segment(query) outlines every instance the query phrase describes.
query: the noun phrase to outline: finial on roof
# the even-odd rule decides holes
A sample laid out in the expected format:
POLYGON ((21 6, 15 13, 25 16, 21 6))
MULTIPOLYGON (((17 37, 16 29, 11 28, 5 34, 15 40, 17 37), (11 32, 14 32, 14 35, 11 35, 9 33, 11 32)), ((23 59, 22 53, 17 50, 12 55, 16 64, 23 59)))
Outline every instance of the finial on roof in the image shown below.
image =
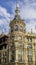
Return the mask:
POLYGON ((16 7, 16 11, 15 9, 16 15, 19 15, 20 10, 19 9, 19 4, 17 2, 16 7))
POLYGON ((17 1, 16 6, 17 7, 19 8, 19 5, 17 1))
POLYGON ((20 18, 20 14, 19 16, 20 11, 18 1, 16 4, 15 16, 15 18, 18 18, 16 19, 20 18))
POLYGON ((3 35, 4 33, 4 26, 3 24, 2 33, 3 35))

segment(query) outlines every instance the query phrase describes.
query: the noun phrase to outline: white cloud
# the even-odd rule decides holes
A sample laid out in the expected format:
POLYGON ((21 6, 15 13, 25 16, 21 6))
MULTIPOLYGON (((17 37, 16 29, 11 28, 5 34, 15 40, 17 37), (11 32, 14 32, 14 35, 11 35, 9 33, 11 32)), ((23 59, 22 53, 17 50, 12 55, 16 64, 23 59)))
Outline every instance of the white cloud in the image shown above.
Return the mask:
POLYGON ((5 8, 4 8, 0 6, 0 15, 1 15, 5 16, 10 17, 10 15, 5 8))
POLYGON ((29 20, 31 21, 27 23, 26 26, 28 32, 31 32, 31 28, 34 34, 35 32, 36 34, 36 27, 35 27, 36 25, 36 21, 34 20, 29 20))
MULTIPOLYGON (((7 27, 9 27, 10 17, 11 17, 9 13, 7 12, 6 8, 4 8, 0 6, 0 26, 2 26, 2 29, 6 28, 10 29, 7 27), (4 28, 3 26, 4 24, 4 28)), ((1 31, 3 30, 0 29, 0 31, 1 31)), ((6 32, 7 34, 8 32, 9 31, 6 32)), ((5 29, 4 31, 5 33, 5 29)), ((0 33, 1 33, 1 32, 0 32, 0 33)))
MULTIPOLYGON (((36 10, 35 9, 30 6, 32 5, 28 6, 28 4, 25 8, 24 5, 21 5, 24 7, 22 7, 20 12, 21 18, 30 19, 36 18, 36 10), (23 16, 23 17, 22 18, 22 16, 23 16)), ((34 7, 34 4, 33 5, 34 7)), ((36 5, 35 4, 35 6, 36 6, 36 5)))

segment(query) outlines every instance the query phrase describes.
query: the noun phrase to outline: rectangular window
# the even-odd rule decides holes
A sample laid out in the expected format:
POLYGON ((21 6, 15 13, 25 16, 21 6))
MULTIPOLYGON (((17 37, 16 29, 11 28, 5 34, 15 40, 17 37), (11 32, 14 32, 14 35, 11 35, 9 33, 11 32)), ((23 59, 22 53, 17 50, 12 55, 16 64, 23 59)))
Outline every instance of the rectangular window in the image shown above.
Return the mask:
POLYGON ((0 60, 0 65, 1 63, 1 58, 0 60))
POLYGON ((12 40, 14 40, 14 36, 12 36, 12 40))
POLYGON ((18 53, 18 61, 21 62, 22 62, 22 50, 19 50, 18 53))
POLYGON ((30 37, 31 38, 27 37, 27 40, 30 42, 32 42, 32 38, 30 37))
POLYGON ((3 56, 7 56, 7 52, 5 52, 4 51, 3 56))
POLYGON ((33 47, 31 46, 33 45, 29 44, 28 43, 27 48, 31 49, 33 47))
POLYGON ((5 64, 7 61, 7 59, 5 57, 3 61, 5 64))
POLYGON ((11 32, 13 32, 13 28, 11 28, 11 32))
POLYGON ((15 55, 13 53, 11 56, 11 60, 9 61, 14 62, 15 62, 15 55))
POLYGON ((28 62, 32 62, 32 56, 28 55, 28 62))
POLYGON ((1 54, 0 52, 0 56, 1 58, 1 54))
POLYGON ((28 50, 28 55, 32 55, 32 50, 28 50))
POLYGON ((32 62, 32 50, 28 50, 28 62, 32 62))

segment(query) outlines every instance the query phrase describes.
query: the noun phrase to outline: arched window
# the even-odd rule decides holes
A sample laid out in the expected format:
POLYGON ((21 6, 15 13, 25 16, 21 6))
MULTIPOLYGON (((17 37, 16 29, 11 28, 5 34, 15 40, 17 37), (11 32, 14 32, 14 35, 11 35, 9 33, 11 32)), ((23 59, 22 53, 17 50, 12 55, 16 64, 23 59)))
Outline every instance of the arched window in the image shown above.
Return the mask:
POLYGON ((14 27, 15 31, 18 31, 18 25, 15 25, 14 27))
POLYGON ((11 62, 15 62, 15 44, 16 43, 12 42, 11 47, 11 59, 10 60, 11 62))

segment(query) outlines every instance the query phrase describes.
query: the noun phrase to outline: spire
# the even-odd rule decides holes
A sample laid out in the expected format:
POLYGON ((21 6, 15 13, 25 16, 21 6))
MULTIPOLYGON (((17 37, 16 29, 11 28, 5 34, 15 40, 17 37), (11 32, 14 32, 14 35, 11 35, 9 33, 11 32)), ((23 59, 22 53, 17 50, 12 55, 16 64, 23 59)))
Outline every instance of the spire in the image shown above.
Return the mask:
POLYGON ((2 34, 4 34, 4 28, 2 31, 2 34))
POLYGON ((3 24, 2 33, 3 35, 4 33, 4 26, 3 24))
POLYGON ((15 16, 16 19, 19 19, 20 17, 19 12, 20 14, 19 4, 17 2, 16 5, 15 16))
POLYGON ((15 9, 16 15, 18 15, 20 11, 19 8, 19 4, 17 2, 16 7, 16 11, 15 9))

